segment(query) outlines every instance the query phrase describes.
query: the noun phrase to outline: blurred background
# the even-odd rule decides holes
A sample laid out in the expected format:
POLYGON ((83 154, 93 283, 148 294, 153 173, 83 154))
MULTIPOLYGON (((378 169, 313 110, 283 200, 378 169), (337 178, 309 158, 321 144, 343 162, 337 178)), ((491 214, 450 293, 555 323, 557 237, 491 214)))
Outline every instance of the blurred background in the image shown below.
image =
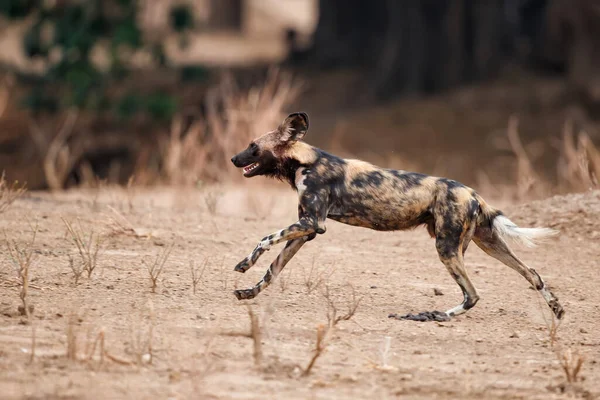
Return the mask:
POLYGON ((600 167, 600 43, 600 4, 594 0, 59 0, 1 0, 0 5, 0 167, 8 181, 26 182, 30 190, 97 186, 101 184, 198 186, 204 183, 242 182, 241 174, 231 166, 228 158, 245 147, 251 138, 275 127, 288 112, 303 110, 311 116, 311 129, 305 141, 343 156, 359 157, 384 166, 456 178, 488 195, 516 198, 547 196, 552 193, 587 190, 598 186, 600 167))

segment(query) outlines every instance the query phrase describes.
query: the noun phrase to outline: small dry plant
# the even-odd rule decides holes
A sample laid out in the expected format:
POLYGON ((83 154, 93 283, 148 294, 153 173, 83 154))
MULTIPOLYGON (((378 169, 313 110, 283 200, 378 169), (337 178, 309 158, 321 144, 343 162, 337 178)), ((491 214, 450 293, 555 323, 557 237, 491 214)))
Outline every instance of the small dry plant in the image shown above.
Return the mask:
POLYGON ((315 346, 313 350, 313 354, 310 359, 309 362, 302 372, 302 376, 308 376, 311 372, 318 358, 322 355, 325 350, 327 346, 327 340, 329 335, 331 331, 331 326, 327 326, 323 324, 319 324, 317 327, 316 336, 315 346))
POLYGON ((68 318, 67 326, 66 339, 67 344, 66 355, 67 359, 75 361, 79 360, 78 359, 78 330, 79 317, 75 313, 71 313, 68 318))
POLYGON ((223 193, 219 190, 212 189, 206 191, 203 196, 206 207, 209 212, 212 216, 216 215, 217 209, 219 202, 222 197, 223 193))
POLYGON ((110 353, 106 346, 106 336, 105 329, 101 328, 96 332, 93 325, 88 326, 86 335, 83 328, 84 317, 73 311, 72 311, 67 319, 66 338, 66 358, 72 361, 78 361, 91 362, 97 360, 102 365, 106 359, 122 365, 131 365, 132 362, 125 360, 110 353), (82 343, 82 337, 84 338, 82 343))
POLYGON ((205 258, 203 262, 198 265, 197 266, 194 260, 190 260, 190 269, 192 282, 193 292, 194 296, 197 292, 197 286, 201 281, 205 271, 208 264, 208 258, 205 258))
POLYGON ((247 305, 248 314, 250 322, 250 328, 248 332, 226 332, 222 334, 226 336, 239 337, 243 337, 252 339, 253 345, 253 355, 254 361, 256 366, 260 366, 262 362, 263 357, 262 344, 262 339, 263 335, 259 318, 254 311, 250 305, 247 305))
POLYGON ((5 177, 5 173, 4 170, 0 176, 0 213, 4 212, 10 205, 26 192, 26 185, 24 184, 21 185, 16 181, 11 184, 8 183, 5 177))
POLYGON ((92 334, 93 326, 89 325, 86 335, 83 328, 85 312, 83 316, 75 311, 70 311, 67 321, 66 336, 66 358, 72 361, 87 361, 93 358, 97 344, 100 342, 101 352, 101 359, 103 362, 105 349, 104 348, 104 333, 102 332, 96 336, 96 340, 90 340, 92 334))
POLYGON ((572 190, 583 191, 591 189, 595 189, 599 187, 600 172, 600 151, 594 145, 587 133, 581 131, 575 139, 572 123, 568 122, 564 126, 562 140, 558 145, 560 151, 560 155, 557 164, 557 171, 560 185, 566 190, 572 190))
POLYGON ((332 297, 330 291, 330 286, 325 284, 325 288, 322 294, 327 304, 327 314, 328 324, 331 326, 335 326, 341 321, 346 321, 351 319, 355 314, 363 298, 363 297, 358 298, 355 289, 352 285, 348 284, 351 292, 350 298, 347 304, 347 309, 345 313, 341 314, 340 315, 338 307, 332 297))
POLYGON ((132 212, 134 209, 135 187, 135 176, 133 175, 129 177, 125 190, 126 191, 127 203, 129 212, 132 212))
POLYGON ((32 239, 22 247, 13 239, 9 239, 5 231, 5 238, 9 257, 17 276, 17 281, 20 288, 19 296, 22 303, 18 308, 19 314, 26 316, 29 322, 33 311, 33 305, 30 304, 28 296, 30 283, 30 272, 32 264, 34 260, 34 244, 38 230, 37 222, 35 226, 30 226, 32 231, 32 239))
POLYGON ((75 283, 77 284, 81 275, 85 271, 89 279, 92 274, 98 264, 98 258, 103 248, 103 238, 92 230, 86 235, 79 221, 78 227, 73 226, 70 222, 63 218, 62 219, 70 236, 71 241, 74 243, 80 256, 81 260, 79 266, 77 263, 70 255, 69 257, 70 267, 74 275, 75 283))
POLYGON ((69 139, 73 137, 75 133, 75 126, 79 115, 78 111, 73 109, 66 112, 64 120, 60 128, 53 134, 43 129, 46 124, 39 124, 33 119, 30 120, 30 128, 29 133, 39 152, 43 157, 43 169, 47 184, 53 191, 62 189, 69 174, 72 170, 85 151, 82 145, 76 146, 69 145, 69 139))
POLYGON ((507 134, 509 143, 517 161, 516 175, 517 181, 517 193, 518 199, 523 199, 532 195, 536 197, 543 197, 550 192, 548 188, 543 182, 533 168, 533 164, 522 143, 518 130, 518 121, 516 117, 510 117, 508 125, 507 134))
POLYGON ((228 290, 229 284, 229 278, 231 274, 229 272, 229 268, 225 263, 225 257, 222 257, 220 261, 218 271, 220 275, 220 279, 223 292, 224 291, 228 290))
POLYGON ((154 331, 156 324, 156 318, 153 303, 150 299, 147 304, 148 308, 148 313, 147 318, 140 314, 138 319, 133 321, 132 328, 131 342, 129 352, 133 355, 135 364, 139 365, 146 364, 152 364, 154 356, 153 348, 154 336, 154 331), (145 327, 142 320, 148 319, 145 327))
POLYGON ((302 267, 303 279, 307 294, 310 294, 319 288, 324 282, 328 281, 331 276, 335 271, 335 266, 331 267, 330 272, 325 268, 321 268, 317 262, 317 256, 313 256, 311 266, 307 274, 305 269, 306 268, 302 267))
POLYGON ((573 351, 571 347, 564 348, 561 343, 558 334, 561 321, 557 319, 553 313, 551 313, 551 320, 546 319, 546 311, 541 311, 547 326, 549 338, 549 344, 551 349, 555 355, 560 365, 566 382, 558 386, 564 391, 567 385, 577 389, 576 384, 582 381, 580 374, 585 358, 576 351, 573 351))
POLYGON ((567 383, 573 384, 581 381, 580 376, 580 372, 584 362, 584 357, 580 355, 577 351, 573 351, 570 347, 565 349, 561 344, 558 337, 558 330, 560 323, 552 313, 550 325, 548 329, 551 349, 553 350, 560 364, 567 383))
POLYGON ((70 255, 68 255, 69 259, 69 266, 73 274, 74 281, 75 285, 78 285, 80 279, 85 269, 84 270, 85 264, 82 262, 78 262, 70 255))
POLYGON ((157 286, 159 277, 164 269, 165 264, 169 257, 174 246, 174 244, 169 245, 162 251, 158 252, 153 262, 148 262, 142 259, 142 263, 146 265, 149 275, 151 282, 151 289, 152 293, 156 293, 157 286))
POLYGON ((307 365, 302 372, 302 376, 308 376, 315 364, 318 358, 323 354, 327 347, 329 338, 330 338, 337 324, 342 321, 348 321, 354 316, 363 297, 357 298, 356 292, 353 286, 349 285, 351 292, 351 298, 347 305, 347 311, 343 314, 339 314, 339 308, 336 304, 331 295, 329 285, 326 285, 322 294, 326 301, 327 305, 327 325, 322 324, 318 325, 316 333, 316 340, 312 355, 307 365))

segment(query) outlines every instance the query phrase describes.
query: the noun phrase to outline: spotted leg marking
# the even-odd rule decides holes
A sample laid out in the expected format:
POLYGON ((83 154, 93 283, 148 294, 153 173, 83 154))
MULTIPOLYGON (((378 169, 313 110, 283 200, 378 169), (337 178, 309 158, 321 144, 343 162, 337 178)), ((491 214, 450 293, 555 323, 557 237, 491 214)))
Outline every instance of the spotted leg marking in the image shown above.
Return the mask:
POLYGON ((285 247, 271 265, 261 280, 253 287, 249 289, 237 290, 234 293, 238 300, 251 299, 255 297, 272 282, 275 277, 282 271, 285 266, 297 252, 310 238, 309 236, 304 236, 304 237, 288 241, 285 247))
POLYGON ((234 269, 235 271, 244 273, 254 265, 260 256, 272 246, 286 240, 291 240, 309 235, 316 231, 322 234, 325 230, 321 228, 316 220, 306 217, 307 218, 302 218, 296 223, 263 238, 256 247, 246 258, 236 265, 234 269))

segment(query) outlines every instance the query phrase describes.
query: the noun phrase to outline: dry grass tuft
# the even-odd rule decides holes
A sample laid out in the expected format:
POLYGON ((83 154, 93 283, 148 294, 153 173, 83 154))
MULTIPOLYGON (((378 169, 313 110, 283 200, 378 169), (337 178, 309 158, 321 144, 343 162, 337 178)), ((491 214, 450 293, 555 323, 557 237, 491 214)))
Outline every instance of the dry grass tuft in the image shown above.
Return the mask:
POLYGON ((570 347, 562 352, 559 356, 559 361, 565 377, 568 383, 575 383, 580 382, 580 372, 584 362, 584 357, 577 352, 573 352, 570 347))
POLYGON ((320 267, 317 262, 317 256, 313 256, 313 257, 310 269, 307 274, 303 266, 302 268, 303 280, 307 294, 310 294, 322 286, 324 282, 328 281, 331 276, 335 271, 335 266, 332 266, 330 272, 325 268, 320 267))
POLYGON ((156 293, 157 283, 158 285, 158 280, 164 268, 164 266, 169 257, 174 246, 173 243, 162 251, 158 253, 152 263, 142 260, 142 263, 146 265, 149 275, 151 282, 151 289, 152 293, 156 293))
MULTIPOLYGON (((544 180, 533 168, 533 162, 525 149, 518 132, 518 120, 513 116, 509 121, 507 132, 508 141, 511 149, 516 158, 516 192, 515 197, 519 200, 534 198, 545 198, 553 193, 560 192, 565 193, 574 191, 579 192, 599 188, 600 166, 600 150, 595 146, 590 137, 584 130, 575 135, 571 121, 565 123, 562 138, 551 144, 559 150, 559 154, 556 165, 558 184, 556 185, 544 180)), ((497 193, 493 184, 485 174, 480 173, 478 178, 481 188, 487 188, 489 193, 497 193)), ((508 192, 512 192, 512 188, 508 188, 508 192)))
POLYGON ((156 318, 153 303, 150 299, 147 304, 148 307, 147 326, 144 330, 143 324, 144 316, 140 315, 138 320, 133 322, 130 349, 130 351, 133 355, 135 364, 139 365, 146 364, 152 364, 154 356, 153 350, 154 330, 156 323, 156 318))
POLYGON ((25 193, 27 189, 25 184, 19 185, 20 184, 16 181, 11 184, 8 183, 5 177, 5 173, 4 170, 0 176, 0 213, 4 212, 12 203, 25 193))
MULTIPOLYGON (((274 128, 283 120, 285 108, 295 100, 300 92, 301 86, 288 75, 272 69, 264 83, 247 91, 240 90, 230 76, 226 76, 221 83, 207 94, 205 101, 205 114, 189 123, 189 118, 183 115, 178 115, 173 119, 169 135, 162 145, 160 179, 174 185, 193 186, 200 182, 214 182, 228 180, 241 180, 241 174, 229 164, 231 156, 247 146, 250 140, 274 128)), ((147 171, 147 163, 140 162, 136 176, 152 177, 153 173, 147 171)))
POLYGON ((88 278, 91 278, 92 272, 97 268, 99 254, 103 247, 103 239, 91 229, 87 237, 83 230, 80 223, 78 228, 75 227, 69 222, 66 219, 62 218, 70 236, 77 249, 81 259, 81 264, 77 266, 75 261, 70 256, 70 266, 74 276, 76 285, 83 271, 87 272, 88 278))
POLYGON ((75 132, 74 129, 79 116, 78 110, 69 110, 66 114, 64 122, 51 141, 48 141, 49 136, 33 118, 30 122, 30 128, 29 132, 41 155, 43 155, 43 168, 46 180, 51 190, 61 190, 63 187, 68 175, 72 170, 84 150, 80 148, 72 149, 68 142, 75 132))
POLYGON ((260 366, 262 362, 263 357, 262 344, 262 339, 263 335, 259 318, 254 311, 250 305, 247 305, 248 313, 250 321, 250 328, 249 332, 227 332, 222 334, 226 336, 237 337, 244 337, 252 339, 253 343, 253 355, 254 361, 256 366, 260 366))
POLYGON ((564 376, 565 381, 560 386, 563 391, 566 384, 576 389, 581 389, 575 386, 583 380, 580 373, 585 360, 585 358, 577 351, 575 351, 570 347, 565 348, 562 344, 558 335, 560 325, 562 321, 558 320, 554 314, 550 312, 550 321, 546 317, 547 310, 544 308, 540 308, 547 325, 549 340, 549 344, 559 363, 564 376))
POLYGON ((557 164, 557 172, 560 186, 565 190, 570 190, 583 191, 591 189, 595 189, 599 187, 600 171, 600 151, 596 148, 588 135, 584 132, 580 132, 576 139, 573 131, 573 127, 571 123, 567 122, 564 127, 562 140, 559 144, 560 154, 557 164))
POLYGON ((30 271, 34 258, 34 253, 35 251, 33 247, 38 231, 37 222, 35 226, 30 226, 32 231, 32 240, 23 247, 19 246, 15 240, 9 239, 5 230, 5 237, 9 258, 16 272, 18 284, 21 287, 19 295, 22 303, 18 308, 20 314, 26 316, 28 321, 30 321, 33 310, 33 306, 29 302, 30 271))
POLYGON ((515 117, 510 117, 508 125, 507 134, 509 143, 517 161, 516 175, 517 181, 517 195, 518 199, 524 199, 532 196, 537 197, 543 197, 549 192, 548 188, 540 177, 535 171, 532 162, 523 145, 518 132, 518 119, 515 117))

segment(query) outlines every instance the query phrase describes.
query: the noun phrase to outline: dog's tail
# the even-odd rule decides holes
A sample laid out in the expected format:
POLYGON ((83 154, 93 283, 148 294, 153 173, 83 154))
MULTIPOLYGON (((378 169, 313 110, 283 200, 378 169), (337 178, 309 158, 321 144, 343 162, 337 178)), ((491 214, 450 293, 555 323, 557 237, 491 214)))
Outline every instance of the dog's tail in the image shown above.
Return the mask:
POLYGON ((528 247, 534 247, 545 239, 559 234, 559 231, 549 228, 523 228, 518 226, 507 217, 499 210, 488 205, 482 197, 476 194, 482 212, 479 225, 485 224, 485 226, 490 228, 495 233, 504 240, 509 239, 515 242, 528 247))

